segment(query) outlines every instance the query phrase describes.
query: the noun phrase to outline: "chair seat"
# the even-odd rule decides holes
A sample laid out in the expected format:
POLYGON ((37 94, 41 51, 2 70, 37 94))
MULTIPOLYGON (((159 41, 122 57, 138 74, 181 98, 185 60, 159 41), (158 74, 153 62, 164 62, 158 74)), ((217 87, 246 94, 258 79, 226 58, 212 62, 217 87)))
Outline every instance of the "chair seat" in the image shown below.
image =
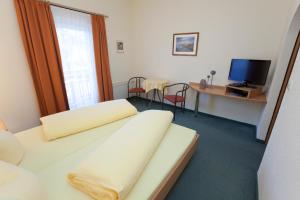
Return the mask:
POLYGON ((184 102, 184 98, 181 96, 177 96, 177 100, 176 97, 176 95, 165 95, 164 98, 173 103, 175 103, 175 99, 177 103, 178 102, 184 102))
POLYGON ((130 91, 128 92, 133 93, 145 93, 145 89, 141 88, 132 88, 128 90, 130 91))

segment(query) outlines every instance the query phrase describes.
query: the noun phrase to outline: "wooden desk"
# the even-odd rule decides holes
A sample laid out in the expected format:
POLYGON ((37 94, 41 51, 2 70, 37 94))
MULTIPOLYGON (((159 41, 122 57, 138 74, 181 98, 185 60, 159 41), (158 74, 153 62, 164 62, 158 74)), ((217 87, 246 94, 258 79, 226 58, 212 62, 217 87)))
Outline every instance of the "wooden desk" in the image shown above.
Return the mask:
POLYGON ((199 83, 191 82, 189 84, 191 88, 197 92, 196 98, 195 109, 195 114, 199 113, 198 112, 200 93, 203 93, 211 95, 218 96, 235 99, 252 102, 257 103, 267 103, 266 97, 265 94, 263 94, 256 96, 252 98, 243 97, 229 94, 226 93, 226 87, 224 86, 220 86, 214 85, 203 89, 201 88, 199 83))

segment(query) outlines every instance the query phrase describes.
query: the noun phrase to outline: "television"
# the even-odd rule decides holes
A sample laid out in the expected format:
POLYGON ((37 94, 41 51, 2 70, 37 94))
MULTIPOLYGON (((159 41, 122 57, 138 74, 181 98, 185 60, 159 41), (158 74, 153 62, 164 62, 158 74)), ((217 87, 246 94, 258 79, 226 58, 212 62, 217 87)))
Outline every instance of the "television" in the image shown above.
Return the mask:
POLYGON ((237 81, 238 83, 232 85, 241 86, 246 86, 249 84, 253 85, 257 85, 264 86, 268 75, 269 68, 271 63, 271 60, 259 60, 239 59, 232 59, 231 64, 230 71, 228 79, 233 81, 237 81))

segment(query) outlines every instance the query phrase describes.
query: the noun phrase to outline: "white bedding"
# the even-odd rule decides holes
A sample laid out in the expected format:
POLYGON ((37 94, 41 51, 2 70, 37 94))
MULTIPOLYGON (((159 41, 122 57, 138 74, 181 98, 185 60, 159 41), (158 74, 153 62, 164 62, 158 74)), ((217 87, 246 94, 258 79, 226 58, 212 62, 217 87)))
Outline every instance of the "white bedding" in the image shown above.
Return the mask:
MULTIPOLYGON (((21 166, 37 174, 46 190, 49 200, 64 200, 68 199, 77 200, 86 200, 91 198, 73 188, 67 181, 67 174, 73 167, 77 165, 109 136, 127 122, 131 118, 127 118, 122 120, 80 133, 56 140, 48 142, 42 137, 42 128, 38 127, 22 132, 15 134, 26 150, 26 154, 23 161, 21 162, 21 166)), ((194 139, 196 134, 195 131, 178 125, 172 124, 162 142, 141 176, 129 194, 126 199, 131 200, 140 200, 149 198, 152 193, 164 179, 175 164, 177 162, 194 139)))

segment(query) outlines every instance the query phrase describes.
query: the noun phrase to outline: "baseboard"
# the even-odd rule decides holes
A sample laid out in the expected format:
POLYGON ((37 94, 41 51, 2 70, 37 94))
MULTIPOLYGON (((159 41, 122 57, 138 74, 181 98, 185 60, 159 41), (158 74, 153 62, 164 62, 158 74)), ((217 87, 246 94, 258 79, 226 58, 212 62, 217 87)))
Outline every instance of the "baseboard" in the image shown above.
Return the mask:
MULTIPOLYGON (((146 99, 148 98, 141 96, 131 96, 128 98, 125 99, 138 98, 139 98, 145 101, 148 101, 150 104, 151 98, 146 99)), ((165 101, 164 101, 163 105, 164 103, 164 105, 174 107, 174 105, 165 101)), ((155 99, 154 98, 153 102, 161 104, 161 102, 159 100, 155 99)), ((193 110, 186 108, 185 109, 185 110, 192 111, 193 111, 193 110)), ((180 108, 178 105, 177 108, 180 108)))
MULTIPOLYGON (((220 116, 214 115, 211 114, 198 111, 197 115, 198 114, 201 115, 205 115, 210 117, 212 118, 216 118, 232 121, 236 123, 242 124, 246 125, 251 126, 256 129, 256 126, 252 124, 247 123, 238 121, 231 119, 220 116)), ((134 95, 127 98, 125 99, 135 98, 139 98, 150 102, 151 100, 150 98, 146 99, 146 98, 142 96, 138 97, 140 96, 134 96, 134 95)), ((174 105, 168 102, 164 101, 164 105, 172 107, 174 107, 174 105)), ((185 108, 185 110, 190 112, 194 112, 194 110, 189 108, 185 108)), ((153 100, 153 102, 161 104, 162 103, 158 100, 157 99, 153 100)), ((181 109, 179 108, 181 107, 177 106, 178 109, 181 109)), ((261 140, 262 142, 264 141, 262 140, 261 140)), ((259 140, 258 138, 257 140, 259 140)))
POLYGON ((256 138, 256 141, 257 143, 266 144, 265 141, 260 139, 256 138))
MULTIPOLYGON (((207 116, 211 118, 215 118, 222 119, 235 122, 236 123, 245 125, 253 127, 254 128, 256 132, 256 126, 252 124, 242 122, 226 118, 219 116, 211 115, 211 114, 198 111, 197 115, 203 115, 207 116)), ((135 98, 139 98, 150 103, 151 99, 149 98, 147 99, 141 95, 140 97, 138 96, 133 95, 128 98, 125 98, 129 100, 135 98)), ((170 108, 173 109, 174 105, 167 103, 169 102, 164 101, 164 106, 172 107, 170 108)), ((264 140, 262 140, 255 138, 256 142, 263 144, 265 144, 264 140)), ((193 112, 194 114, 194 110, 187 108, 183 109, 188 112, 193 112)), ((157 103, 161 104, 161 102, 156 99, 152 101, 155 103, 157 103)), ((179 111, 181 109, 178 105, 177 107, 179 111)))

